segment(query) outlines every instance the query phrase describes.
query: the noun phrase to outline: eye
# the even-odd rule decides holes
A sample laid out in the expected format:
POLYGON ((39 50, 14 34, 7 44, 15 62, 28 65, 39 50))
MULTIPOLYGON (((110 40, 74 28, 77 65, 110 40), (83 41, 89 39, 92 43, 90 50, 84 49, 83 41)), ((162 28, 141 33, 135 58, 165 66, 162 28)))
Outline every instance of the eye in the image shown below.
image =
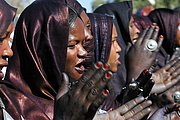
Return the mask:
POLYGON ((74 49, 75 47, 75 45, 68 45, 69 50, 70 49, 74 49))
POLYGON ((11 33, 12 32, 8 32, 4 33, 5 34, 1 37, 0 38, 0 42, 2 43, 4 39, 9 38, 11 33))
POLYGON ((91 29, 91 25, 89 21, 86 26, 90 31, 91 29))
POLYGON ((70 49, 74 49, 78 43, 77 41, 71 41, 69 42, 67 47, 70 49))

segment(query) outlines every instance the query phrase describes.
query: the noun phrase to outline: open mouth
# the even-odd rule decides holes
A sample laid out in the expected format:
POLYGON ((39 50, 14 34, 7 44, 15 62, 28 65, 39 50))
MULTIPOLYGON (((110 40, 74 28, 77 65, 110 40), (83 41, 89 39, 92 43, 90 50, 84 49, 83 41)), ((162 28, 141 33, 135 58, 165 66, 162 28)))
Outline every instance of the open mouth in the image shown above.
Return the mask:
POLYGON ((85 70, 85 67, 84 67, 82 62, 78 64, 75 66, 75 69, 79 74, 83 74, 85 70))

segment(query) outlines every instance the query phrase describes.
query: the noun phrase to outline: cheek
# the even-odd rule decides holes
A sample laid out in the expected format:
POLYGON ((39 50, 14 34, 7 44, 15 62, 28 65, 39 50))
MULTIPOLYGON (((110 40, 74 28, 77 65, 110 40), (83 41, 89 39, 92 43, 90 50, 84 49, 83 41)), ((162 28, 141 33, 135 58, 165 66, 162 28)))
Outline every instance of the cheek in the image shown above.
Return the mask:
POLYGON ((66 63, 66 68, 70 68, 69 69, 76 65, 77 54, 77 50, 75 49, 73 50, 67 50, 67 54, 66 63))
POLYGON ((111 49, 108 62, 109 62, 109 63, 111 67, 114 62, 116 58, 115 54, 116 56, 116 52, 114 48, 112 46, 111 49))
POLYGON ((180 46, 180 30, 178 30, 176 36, 176 42, 177 46, 180 46))

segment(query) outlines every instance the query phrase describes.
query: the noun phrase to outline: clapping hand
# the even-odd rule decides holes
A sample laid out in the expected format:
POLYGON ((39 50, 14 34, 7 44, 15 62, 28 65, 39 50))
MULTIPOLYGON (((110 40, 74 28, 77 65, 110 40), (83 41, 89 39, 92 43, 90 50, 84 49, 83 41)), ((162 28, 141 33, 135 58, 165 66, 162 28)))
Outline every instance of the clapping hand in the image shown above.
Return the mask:
POLYGON ((99 63, 95 64, 85 73, 83 75, 78 81, 77 85, 71 88, 73 89, 69 90, 68 91, 67 84, 67 76, 63 78, 65 78, 66 79, 63 86, 61 87, 60 88, 56 98, 55 106, 54 119, 57 120, 61 119, 66 120, 83 120, 92 119, 94 116, 97 110, 104 100, 108 94, 108 90, 105 90, 105 88, 110 79, 113 73, 109 71, 109 66, 106 64, 103 65, 101 62, 97 62, 99 63))

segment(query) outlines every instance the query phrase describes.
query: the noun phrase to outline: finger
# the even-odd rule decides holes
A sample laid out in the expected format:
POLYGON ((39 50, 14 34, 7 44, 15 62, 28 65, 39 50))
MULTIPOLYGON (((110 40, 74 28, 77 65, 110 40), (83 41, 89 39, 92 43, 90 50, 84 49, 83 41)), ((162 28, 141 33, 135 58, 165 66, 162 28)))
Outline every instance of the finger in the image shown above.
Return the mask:
POLYGON ((109 91, 107 90, 103 90, 99 95, 93 102, 93 104, 91 101, 90 105, 92 103, 91 107, 98 108, 99 108, 99 107, 107 97, 109 95, 109 91))
POLYGON ((164 70, 168 71, 168 69, 170 69, 178 60, 179 59, 175 59, 173 60, 168 63, 163 67, 164 69, 164 70))
POLYGON ((176 69, 172 74, 172 78, 175 78, 180 75, 180 67, 176 69))
POLYGON ((63 79, 61 85, 61 86, 58 91, 58 93, 56 97, 57 100, 68 92, 69 88, 69 79, 66 73, 62 73, 63 79))
POLYGON ((146 108, 152 104, 152 103, 149 99, 148 101, 144 101, 144 102, 138 105, 131 110, 125 114, 124 115, 125 118, 127 119, 131 118, 136 114, 146 108))
POLYGON ((160 35, 157 43, 158 43, 158 47, 156 51, 156 52, 159 51, 160 47, 161 48, 164 38, 162 35, 160 35))
POLYGON ((138 104, 142 102, 143 100, 144 102, 144 97, 140 96, 142 97, 138 97, 126 103, 117 109, 121 115, 125 114, 125 113, 134 107, 138 104))
POLYGON ((180 60, 179 60, 174 64, 172 64, 174 65, 167 70, 170 74, 171 74, 177 70, 180 66, 180 60))
POLYGON ((180 75, 179 75, 174 79, 173 79, 169 82, 165 83, 166 90, 167 89, 168 89, 175 85, 179 82, 180 82, 180 75))
POLYGON ((144 46, 151 37, 153 33, 155 27, 153 26, 151 26, 149 30, 148 30, 146 35, 145 36, 143 42, 142 40, 142 44, 144 44, 144 46))
POLYGON ((92 66, 88 71, 89 72, 84 73, 83 75, 79 80, 77 91, 81 89, 88 80, 99 70, 97 69, 101 69, 103 64, 101 63, 103 62, 98 62, 92 66))
POLYGON ((146 115, 150 114, 151 110, 150 108, 147 108, 143 110, 138 113, 131 118, 127 119, 130 120, 140 120, 146 116, 146 115))
POLYGON ((103 79, 98 82, 96 86, 92 89, 91 90, 87 97, 87 99, 91 101, 95 99, 101 92, 102 94, 102 91, 105 87, 105 85, 106 87, 109 80, 112 76, 112 72, 108 71, 104 76, 103 79))
POLYGON ((94 116, 100 106, 107 97, 109 95, 109 91, 107 90, 105 90, 101 93, 103 94, 100 94, 98 98, 92 103, 92 101, 87 101, 90 103, 87 103, 87 108, 88 106, 87 110, 88 108, 88 113, 86 114, 87 118, 90 118, 94 116))
POLYGON ((149 28, 149 26, 144 30, 143 31, 141 35, 140 33, 140 37, 139 35, 137 42, 134 44, 136 44, 140 45, 142 42, 149 28))
POLYGON ((100 81, 99 81, 95 87, 96 88, 100 91, 101 91, 106 87, 112 76, 113 75, 111 71, 107 71, 100 81))
POLYGON ((156 40, 157 40, 158 35, 159 31, 159 27, 157 26, 155 26, 155 29, 152 35, 151 39, 156 40))
POLYGON ((102 67, 96 71, 90 79, 84 84, 83 89, 84 91, 92 89, 94 86, 95 88, 96 83, 97 83, 101 80, 105 73, 109 68, 109 65, 108 64, 104 64, 103 67, 102 67))

